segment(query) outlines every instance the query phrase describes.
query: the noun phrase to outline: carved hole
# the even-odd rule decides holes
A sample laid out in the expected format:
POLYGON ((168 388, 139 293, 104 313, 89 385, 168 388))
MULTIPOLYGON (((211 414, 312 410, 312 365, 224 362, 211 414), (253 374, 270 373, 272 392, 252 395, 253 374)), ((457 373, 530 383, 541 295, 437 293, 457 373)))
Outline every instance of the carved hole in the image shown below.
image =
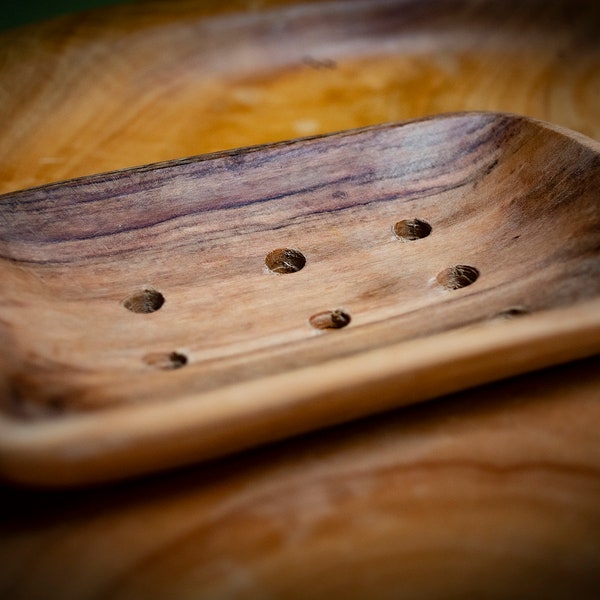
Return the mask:
POLYGON ((350 323, 351 319, 350 315, 341 309, 337 309, 320 312, 310 317, 309 322, 312 327, 316 329, 339 329, 345 327, 350 323))
POLYGON ((425 221, 420 219, 412 219, 410 220, 402 220, 397 222, 393 227, 393 231, 397 238, 403 241, 412 241, 429 236, 432 231, 431 225, 425 221))
POLYGON ((184 366, 188 363, 188 359, 186 355, 176 352, 172 352, 170 353, 151 353, 146 355, 143 360, 147 365, 160 370, 173 370, 178 369, 184 366))
POLYGON ((479 271, 474 267, 466 265, 457 265, 443 270, 436 277, 437 282, 446 289, 453 290, 466 287, 474 283, 479 278, 479 271))
POLYGON ((282 274, 294 273, 302 269, 306 263, 306 258, 299 250, 286 248, 272 250, 266 257, 265 262, 266 265, 269 270, 275 273, 282 274))
POLYGON ((511 319, 530 314, 530 311, 526 307, 520 306, 515 306, 506 309, 497 314, 495 318, 504 319, 511 319))
POLYGON ((133 294, 123 301, 123 306, 132 312, 137 313, 151 313, 157 311, 163 306, 165 299, 161 293, 152 289, 147 289, 133 294))

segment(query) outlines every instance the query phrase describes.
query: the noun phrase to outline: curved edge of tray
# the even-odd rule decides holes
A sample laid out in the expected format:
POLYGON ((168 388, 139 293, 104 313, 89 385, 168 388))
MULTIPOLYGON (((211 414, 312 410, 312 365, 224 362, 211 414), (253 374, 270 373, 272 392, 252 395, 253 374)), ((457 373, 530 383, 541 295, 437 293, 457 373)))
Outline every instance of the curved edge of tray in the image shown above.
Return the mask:
POLYGON ((39 427, 0 420, 0 474, 5 479, 29 485, 64 486, 97 483, 156 471, 214 458, 257 445, 432 398, 492 381, 600 353, 600 299, 565 309, 552 310, 501 323, 489 323, 403 343, 248 383, 229 386, 204 395, 181 398, 171 403, 126 407, 91 415, 83 415, 45 424, 39 427), (203 403, 203 411, 195 410, 199 401, 203 403))

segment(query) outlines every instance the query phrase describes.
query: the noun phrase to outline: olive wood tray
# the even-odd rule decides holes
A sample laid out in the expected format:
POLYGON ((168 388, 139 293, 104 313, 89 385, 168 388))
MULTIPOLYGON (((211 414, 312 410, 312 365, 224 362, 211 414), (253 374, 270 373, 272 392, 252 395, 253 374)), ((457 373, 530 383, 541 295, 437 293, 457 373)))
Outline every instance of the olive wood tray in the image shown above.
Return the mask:
POLYGON ((193 462, 600 351, 600 144, 573 132, 521 116, 470 111, 400 124, 389 124, 306 139, 240 149, 71 180, 0 196, 0 314, 1 358, 0 474, 15 481, 54 485, 99 482, 193 462))

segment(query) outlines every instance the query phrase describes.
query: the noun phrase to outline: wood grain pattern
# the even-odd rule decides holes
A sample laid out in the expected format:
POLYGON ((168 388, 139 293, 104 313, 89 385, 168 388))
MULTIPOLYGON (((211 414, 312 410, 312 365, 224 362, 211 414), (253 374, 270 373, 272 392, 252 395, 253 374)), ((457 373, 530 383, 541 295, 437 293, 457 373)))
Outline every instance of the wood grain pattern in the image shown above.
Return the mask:
MULTIPOLYGON (((56 494, 0 488, 0 596, 15 599, 185 598, 212 597, 245 598, 497 598, 596 599, 600 594, 600 513, 598 413, 600 366, 598 357, 487 386, 191 469, 117 487, 56 494)), ((600 109, 598 105, 598 4, 590 1, 328 2, 324 19, 304 3, 279 10, 275 2, 203 2, 171 0, 78 16, 6 34, 0 38, 0 169, 3 192, 72 177, 199 153, 447 111, 482 109, 519 112, 564 125, 600 140, 600 109), (294 29, 296 16, 312 16, 310 34, 294 29), (257 38, 273 41, 261 52, 257 38)), ((13 341, 2 336, 0 345, 5 351, 13 341)))
POLYGON ((454 0, 433 5, 422 0, 318 2, 281 6, 282 2, 205 2, 189 1, 135 3, 61 19, 0 34, 0 193, 67 178, 253 144, 264 143, 453 111, 472 110, 508 111, 544 119, 600 139, 599 69, 600 8, 595 0, 558 1, 536 0, 454 0))
POLYGON ((3 334, 14 341, 5 346, 3 444, 3 473, 23 480, 58 482, 100 480, 192 461, 505 376, 600 351, 599 272, 600 190, 600 145, 522 118, 488 113, 468 113, 169 163, 99 176, 3 196, 1 230, 3 334), (334 334, 310 327, 310 317, 342 306, 351 323, 334 334), (432 229, 423 239, 400 240, 395 224, 418 217, 432 229), (512 312, 531 313, 575 305, 596 300, 571 314, 571 308, 510 324, 485 325, 512 312), (434 334, 484 322, 478 329, 440 337, 434 334), (63 422, 67 416, 92 411, 97 415, 63 422), (109 408, 117 413, 102 417, 96 411, 109 408), (283 259, 283 272, 269 261, 283 259), (428 383, 409 385, 415 376, 428 383))
POLYGON ((65 600, 125 599, 264 598, 533 598, 593 600, 600 590, 600 441, 596 431, 600 413, 597 393, 600 361, 596 358, 499 383, 241 455, 179 473, 117 487, 58 494, 29 493, 3 489, 4 509, 0 518, 0 596, 16 600, 58 598, 65 600))

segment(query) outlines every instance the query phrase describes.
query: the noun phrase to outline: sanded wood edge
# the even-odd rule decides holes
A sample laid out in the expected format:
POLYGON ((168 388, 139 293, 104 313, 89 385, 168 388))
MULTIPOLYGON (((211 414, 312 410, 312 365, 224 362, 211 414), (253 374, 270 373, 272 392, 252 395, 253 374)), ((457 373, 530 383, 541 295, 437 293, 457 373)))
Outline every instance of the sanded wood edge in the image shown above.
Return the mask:
POLYGON ((399 344, 284 374, 224 388, 209 393, 146 406, 131 406, 93 415, 80 415, 40 425, 15 423, 4 418, 0 422, 0 473, 3 478, 28 485, 65 486, 103 482, 214 458, 252 446, 450 393, 458 390, 552 365, 600 353, 600 299, 577 306, 543 312, 504 322, 493 322, 399 344))
POLYGON ((430 115, 398 122, 389 122, 307 136, 264 144, 254 144, 232 149, 228 149, 169 160, 150 163, 52 182, 0 194, 0 204, 5 199, 18 199, 24 196, 30 196, 32 192, 47 190, 52 190, 84 184, 103 184, 120 176, 134 176, 138 173, 144 173, 149 171, 172 170, 176 167, 244 154, 278 149, 308 142, 333 138, 350 138, 367 132, 414 125, 443 119, 448 120, 470 117, 485 117, 498 120, 507 119, 522 125, 530 124, 534 127, 561 135, 595 152, 600 152, 600 141, 589 137, 581 133, 547 121, 524 115, 505 111, 469 110, 471 111, 453 111, 430 115))

